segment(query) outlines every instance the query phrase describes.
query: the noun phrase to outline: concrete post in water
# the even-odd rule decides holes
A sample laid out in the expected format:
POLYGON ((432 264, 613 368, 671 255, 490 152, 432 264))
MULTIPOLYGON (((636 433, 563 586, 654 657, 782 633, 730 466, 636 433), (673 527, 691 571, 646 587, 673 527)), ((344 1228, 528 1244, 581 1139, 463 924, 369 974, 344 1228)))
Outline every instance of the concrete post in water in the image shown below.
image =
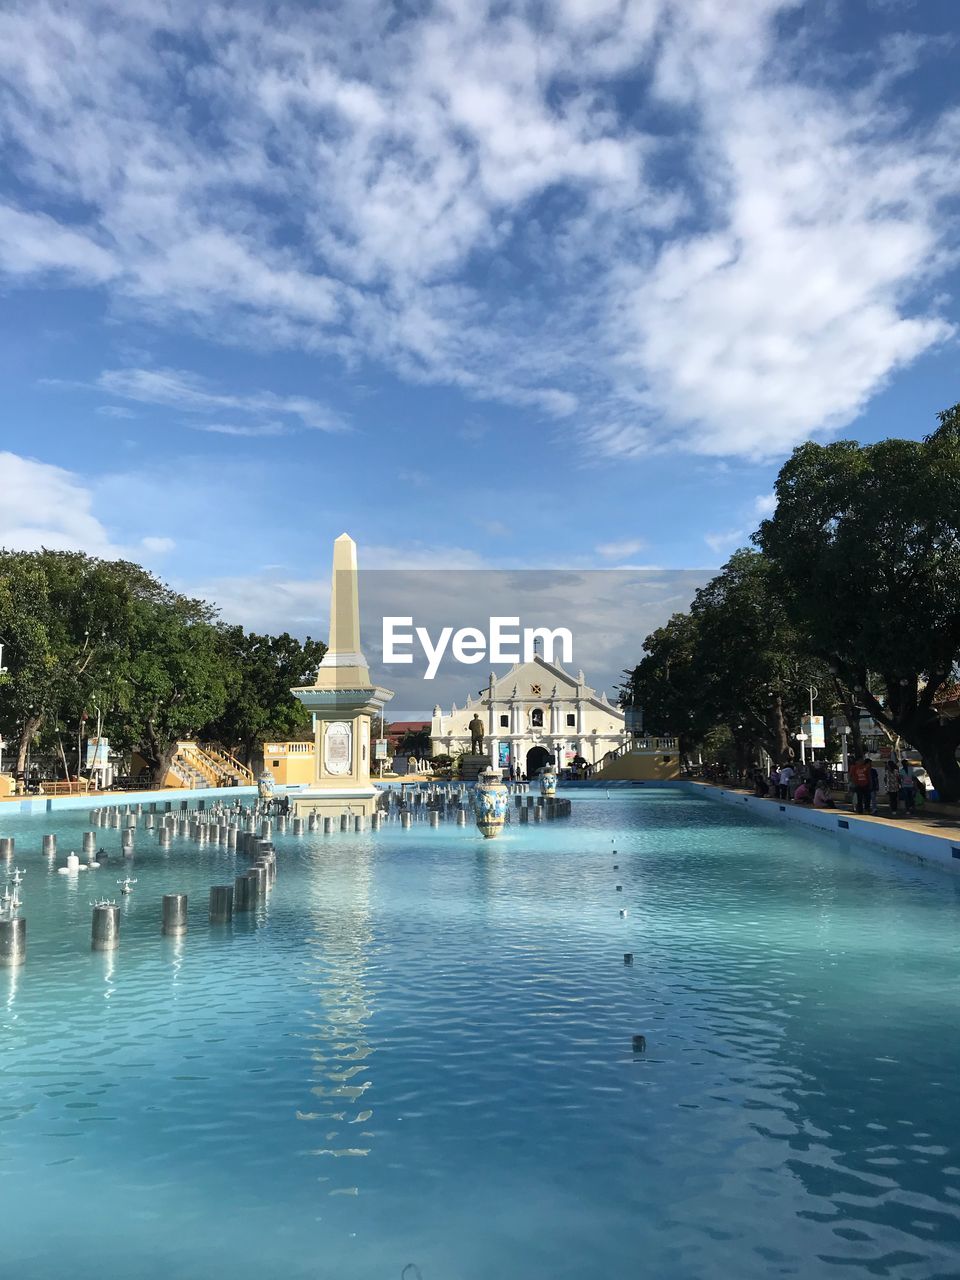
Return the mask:
POLYGON ((440 816, 438 811, 432 810, 429 817, 429 822, 431 827, 435 828, 439 826, 439 822, 440 816))
POLYGON ((42 851, 44 855, 55 855, 57 850, 57 839, 56 834, 48 833, 43 836, 42 843, 42 851))
POLYGON ((349 815, 346 813, 341 813, 340 818, 340 831, 344 832, 348 830, 349 815))
POLYGON ((197 801, 197 807, 198 811, 204 811, 206 807, 206 802, 203 798, 197 801))
POLYGON ((331 816, 325 816, 323 819, 323 834, 328 835, 332 833, 333 827, 333 820, 331 816))
POLYGON ((467 811, 463 808, 457 808, 456 821, 458 826, 465 826, 467 823, 467 811))
POLYGON ((256 865, 247 871, 246 875, 248 880, 251 884, 251 895, 256 901, 265 898, 267 887, 267 871, 265 867, 261 865, 256 865))
POLYGON ((529 824, 530 811, 528 808, 524 807, 518 811, 519 820, 521 824, 529 824))
POLYGON ((238 836, 238 830, 236 826, 231 826, 228 828, 227 839, 227 848, 234 850, 237 848, 238 836))
POLYGON ((101 903, 93 906, 92 927, 92 950, 105 951, 115 949, 119 944, 120 918, 118 905, 114 903, 101 903))
POLYGON ((317 816, 315 812, 311 812, 308 816, 307 827, 308 832, 315 832, 317 825, 317 816))
POLYGON ((162 932, 167 935, 176 935, 181 934, 187 930, 188 924, 187 910, 188 898, 186 894, 176 893, 163 895, 162 902, 162 932))
POLYGON ((209 919, 211 923, 223 923, 228 922, 232 919, 234 904, 234 885, 223 885, 221 886, 211 886, 209 897, 209 919))
POLYGON ((152 830, 155 824, 155 820, 152 812, 145 815, 144 824, 146 830, 152 830))
POLYGON ((300 817, 295 817, 292 821, 292 834, 295 836, 302 836, 304 829, 303 819, 300 817))
POLYGON ((171 843, 171 827, 164 826, 159 829, 159 843, 161 848, 166 848, 168 849, 171 843))
POLYGON ((113 829, 120 829, 121 825, 121 816, 118 809, 112 812, 111 811, 110 822, 110 827, 113 829))
POLYGON ((0 857, 8 858, 12 857, 14 850, 14 837, 0 837, 0 857))
POLYGON ((87 853, 95 850, 97 846, 97 836, 95 831, 88 831, 83 833, 82 846, 82 852, 87 853))
POLYGON ((401 813, 401 827, 404 829, 410 829, 412 822, 412 814, 406 810, 401 813))
POLYGON ((251 898, 251 883, 245 872, 244 874, 236 877, 234 885, 234 909, 237 913, 250 911, 252 905, 251 898))
POLYGON ((277 829, 279 833, 285 833, 287 826, 287 821, 286 816, 281 814, 277 819, 277 829))
POLYGON ((122 850, 125 856, 132 856, 134 852, 134 842, 135 834, 133 830, 126 830, 122 832, 122 850))
POLYGON ((371 817, 371 830, 378 831, 381 829, 382 819, 382 814, 377 810, 371 817))
POLYGON ((270 839, 272 834, 272 827, 269 819, 265 819, 261 822, 260 831, 260 836, 264 839, 270 839))
POLYGON ((353 827, 355 833, 360 833, 364 831, 365 821, 363 815, 354 815, 353 827))
POLYGON ((0 920, 0 967, 16 967, 24 963, 26 956, 26 920, 17 916, 12 918, 0 920))

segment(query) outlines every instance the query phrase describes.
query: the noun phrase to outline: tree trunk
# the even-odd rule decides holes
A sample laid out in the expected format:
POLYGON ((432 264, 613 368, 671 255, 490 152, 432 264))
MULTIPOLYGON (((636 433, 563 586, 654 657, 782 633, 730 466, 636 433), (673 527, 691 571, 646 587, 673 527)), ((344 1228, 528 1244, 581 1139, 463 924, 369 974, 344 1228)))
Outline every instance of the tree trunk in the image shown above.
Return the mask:
POLYGON ((944 725, 932 726, 926 730, 902 735, 919 750, 923 764, 931 779, 940 799, 949 802, 960 802, 960 765, 956 757, 957 746, 960 741, 960 721, 951 721, 944 725))
POLYGON ((774 748, 771 752, 775 764, 779 765, 785 762, 790 754, 790 740, 783 709, 783 700, 781 695, 777 694, 774 699, 772 710, 772 722, 773 744, 774 748))
POLYGON ((27 756, 30 746, 36 735, 42 723, 42 715, 31 715, 26 718, 19 740, 16 768, 16 774, 21 775, 25 774, 27 756))

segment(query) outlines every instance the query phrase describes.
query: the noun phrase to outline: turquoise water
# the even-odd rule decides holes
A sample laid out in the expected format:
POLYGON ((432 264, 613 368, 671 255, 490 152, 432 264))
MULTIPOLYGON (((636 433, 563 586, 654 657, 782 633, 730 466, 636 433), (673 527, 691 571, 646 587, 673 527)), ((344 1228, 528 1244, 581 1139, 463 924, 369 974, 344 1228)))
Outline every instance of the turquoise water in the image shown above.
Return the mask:
POLYGON ((86 814, 4 818, 0 833, 16 835, 30 945, 25 968, 0 974, 0 1251, 4 1273, 30 1280, 209 1280, 307 1280, 583 1280, 619 1276, 691 1280, 712 1277, 955 1277, 960 1274, 960 899, 956 880, 839 839, 784 828, 677 789, 573 793, 572 820, 512 829, 496 842, 452 825, 363 835, 277 836, 279 882, 259 916, 212 929, 205 920, 208 885, 229 880, 246 858, 177 841, 166 855, 144 831, 133 864, 119 857, 120 832, 98 830, 111 864, 73 879, 54 873, 39 852, 42 832, 58 831, 61 862, 88 822, 86 814), (129 869, 139 883, 123 904, 121 948, 113 956, 89 952, 90 901, 129 869), (191 931, 180 941, 159 936, 159 895, 174 890, 191 894, 191 931), (646 1035, 646 1054, 631 1053, 632 1034, 646 1035))

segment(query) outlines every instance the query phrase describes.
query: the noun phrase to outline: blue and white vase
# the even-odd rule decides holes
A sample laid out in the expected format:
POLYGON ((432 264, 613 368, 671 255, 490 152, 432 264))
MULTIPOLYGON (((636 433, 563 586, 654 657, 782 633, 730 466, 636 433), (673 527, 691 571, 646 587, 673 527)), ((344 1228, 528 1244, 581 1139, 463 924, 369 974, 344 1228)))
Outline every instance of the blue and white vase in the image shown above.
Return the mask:
POLYGON ((258 778, 258 796, 261 801, 267 801, 273 798, 276 793, 276 786, 273 775, 265 768, 258 778))
POLYGON ((476 825, 485 838, 492 838, 501 835, 505 821, 508 797, 508 789, 504 783, 500 772, 489 767, 478 776, 473 798, 476 825))
POLYGON ((558 779, 556 771, 553 765, 546 765, 541 772, 539 781, 540 785, 540 792, 543 797, 553 797, 556 795, 558 779))

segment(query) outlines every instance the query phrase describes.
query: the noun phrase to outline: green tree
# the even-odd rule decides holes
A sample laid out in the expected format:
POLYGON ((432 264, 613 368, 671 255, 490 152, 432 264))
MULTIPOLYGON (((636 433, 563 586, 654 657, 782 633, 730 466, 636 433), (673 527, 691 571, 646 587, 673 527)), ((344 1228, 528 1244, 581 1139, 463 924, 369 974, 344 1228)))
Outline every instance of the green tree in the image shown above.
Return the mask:
POLYGON ((230 747, 238 747, 245 764, 250 765, 265 739, 293 737, 310 728, 312 718, 290 691, 293 687, 311 682, 326 651, 326 644, 307 637, 303 642, 285 633, 275 636, 247 633, 239 625, 223 628, 224 658, 234 672, 227 701, 222 713, 204 727, 204 736, 218 740, 230 747))
POLYGON ((942 717, 939 701, 954 682, 960 650, 960 404, 938 415, 940 427, 923 441, 891 439, 864 446, 852 441, 799 446, 778 474, 776 513, 763 523, 755 539, 779 577, 788 610, 811 648, 878 722, 916 747, 942 798, 960 800, 960 770, 955 754, 960 743, 960 720, 942 717))
POLYGON ((674 732, 679 737, 681 754, 688 755, 695 742, 704 743, 711 732, 723 728, 742 768, 755 748, 761 746, 778 762, 789 756, 813 683, 823 695, 831 688, 828 670, 811 656, 785 609, 776 575, 759 553, 743 549, 734 554, 722 571, 698 591, 688 613, 674 615, 667 624, 650 635, 643 644, 647 654, 630 676, 628 696, 644 709, 644 725, 658 733, 674 732))
POLYGON ((400 754, 414 756, 419 759, 428 758, 432 749, 432 740, 429 727, 418 729, 412 729, 405 731, 399 740, 398 749, 400 754))
POLYGON ((215 611, 202 601, 190 599, 156 583, 149 596, 138 601, 131 627, 129 659, 122 679, 122 716, 125 736, 147 763, 153 786, 162 786, 173 760, 178 740, 197 737, 201 728, 222 715, 237 681, 236 671, 229 660, 222 629, 217 625, 215 611))

